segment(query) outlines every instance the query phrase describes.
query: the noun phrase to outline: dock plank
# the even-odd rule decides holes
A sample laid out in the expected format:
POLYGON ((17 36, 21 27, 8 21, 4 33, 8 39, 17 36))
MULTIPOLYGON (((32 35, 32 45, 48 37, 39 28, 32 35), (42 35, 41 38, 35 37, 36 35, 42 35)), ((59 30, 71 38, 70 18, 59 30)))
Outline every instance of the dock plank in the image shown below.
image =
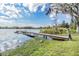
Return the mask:
POLYGON ((56 39, 69 40, 69 37, 67 36, 56 35, 52 34, 40 33, 31 32, 21 31, 17 31, 16 33, 27 35, 31 36, 35 37, 33 36, 38 36, 39 35, 51 37, 51 38, 56 39))

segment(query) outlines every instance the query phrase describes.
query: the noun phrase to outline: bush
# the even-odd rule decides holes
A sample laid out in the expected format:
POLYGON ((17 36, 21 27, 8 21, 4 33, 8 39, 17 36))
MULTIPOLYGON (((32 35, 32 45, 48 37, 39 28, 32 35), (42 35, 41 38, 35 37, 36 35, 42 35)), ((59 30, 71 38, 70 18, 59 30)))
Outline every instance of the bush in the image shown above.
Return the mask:
POLYGON ((71 29, 71 33, 76 33, 76 30, 75 29, 71 29))
POLYGON ((2 56, 1 52, 0 55, 1 56, 2 56))
POLYGON ((55 30, 53 29, 43 29, 39 32, 44 33, 46 33, 51 34, 55 32, 55 30))
POLYGON ((57 32, 55 28, 51 29, 43 29, 39 32, 43 33, 54 34, 63 34, 67 33, 67 29, 65 28, 59 28, 58 27, 57 32))
POLYGON ((65 28, 60 28, 58 30, 60 35, 61 34, 66 34, 67 33, 67 29, 65 28))

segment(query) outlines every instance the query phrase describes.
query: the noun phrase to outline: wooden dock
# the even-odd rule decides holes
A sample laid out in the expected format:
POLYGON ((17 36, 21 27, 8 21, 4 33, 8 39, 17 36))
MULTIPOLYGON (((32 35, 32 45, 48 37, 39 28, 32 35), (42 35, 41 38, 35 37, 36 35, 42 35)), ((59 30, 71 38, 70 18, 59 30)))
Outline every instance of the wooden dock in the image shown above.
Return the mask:
POLYGON ((69 37, 67 36, 56 35, 52 34, 40 33, 31 32, 21 31, 17 31, 14 33, 22 34, 32 37, 37 37, 38 35, 38 37, 42 36, 43 38, 48 39, 48 37, 53 38, 51 39, 62 40, 69 40, 69 37))

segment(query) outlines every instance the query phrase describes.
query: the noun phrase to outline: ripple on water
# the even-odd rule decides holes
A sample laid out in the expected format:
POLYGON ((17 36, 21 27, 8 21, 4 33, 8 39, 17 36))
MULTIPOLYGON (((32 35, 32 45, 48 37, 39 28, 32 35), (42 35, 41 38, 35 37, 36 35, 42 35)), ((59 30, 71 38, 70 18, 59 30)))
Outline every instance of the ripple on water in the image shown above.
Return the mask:
POLYGON ((13 33, 15 32, 11 30, 12 31, 8 30, 10 31, 6 30, 2 31, 4 30, 1 31, 0 29, 0 51, 5 51, 11 49, 13 49, 19 45, 27 40, 31 39, 30 38, 30 37, 20 34, 13 33))

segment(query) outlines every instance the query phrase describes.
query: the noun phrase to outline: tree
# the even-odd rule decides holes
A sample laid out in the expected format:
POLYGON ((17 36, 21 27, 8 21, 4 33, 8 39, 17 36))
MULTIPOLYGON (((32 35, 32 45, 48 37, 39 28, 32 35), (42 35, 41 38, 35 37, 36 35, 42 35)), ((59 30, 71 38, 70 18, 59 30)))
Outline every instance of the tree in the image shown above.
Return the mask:
MULTIPOLYGON (((50 15, 54 13, 51 13, 54 11, 54 7, 57 7, 55 9, 57 13, 55 14, 60 13, 66 13, 64 14, 68 13, 69 14, 73 17, 72 8, 70 8, 70 6, 66 4, 55 4, 57 5, 53 4, 54 5, 50 7, 46 14, 46 15, 50 15)), ((69 39, 73 39, 72 38, 70 31, 69 26, 70 25, 66 24, 66 28, 68 29, 69 39)), ((56 27, 57 27, 57 26, 56 25, 56 27)))
POLYGON ((60 23, 60 26, 65 28, 66 24, 65 20, 64 19, 61 25, 60 23))
POLYGON ((67 28, 68 32, 69 40, 72 40, 71 31, 70 32, 70 27, 68 23, 66 23, 65 26, 67 28))
MULTIPOLYGON (((57 11, 65 14, 70 14, 71 16, 71 20, 75 21, 76 22, 77 30, 78 34, 79 32, 79 4, 77 3, 72 3, 68 4, 66 3, 62 4, 64 3, 60 4, 59 3, 57 4, 53 4, 54 7, 58 8, 57 11)), ((47 13, 46 12, 47 15, 51 14, 53 10, 52 11, 53 7, 50 6, 50 7, 47 13)))
MULTIPOLYGON (((71 20, 75 22, 76 22, 76 27, 77 25, 76 29, 77 27, 77 33, 79 33, 79 23, 78 25, 79 21, 78 18, 79 20, 79 6, 78 8, 79 4, 75 3, 71 3, 73 4, 64 4, 63 8, 62 6, 64 13, 70 14, 71 16, 71 20)), ((61 11, 62 11, 62 10, 61 9, 61 11)))
POLYGON ((55 23, 55 27, 56 33, 58 32, 57 23, 58 18, 57 20, 57 14, 59 13, 58 8, 57 6, 59 5, 55 4, 55 6, 51 6, 46 14, 47 15, 49 15, 52 19, 53 17, 55 22, 53 23, 55 23), (53 7, 53 8, 52 9, 52 7, 53 7))
POLYGON ((78 3, 74 3, 68 4, 66 3, 62 4, 64 3, 60 4, 59 3, 55 5, 54 3, 52 7, 51 5, 49 9, 46 14, 47 15, 48 15, 52 14, 53 8, 54 7, 56 7, 58 12, 60 12, 66 14, 70 14, 71 16, 71 20, 74 20, 74 18, 76 23, 77 29, 78 34, 79 32, 79 4, 78 3))

